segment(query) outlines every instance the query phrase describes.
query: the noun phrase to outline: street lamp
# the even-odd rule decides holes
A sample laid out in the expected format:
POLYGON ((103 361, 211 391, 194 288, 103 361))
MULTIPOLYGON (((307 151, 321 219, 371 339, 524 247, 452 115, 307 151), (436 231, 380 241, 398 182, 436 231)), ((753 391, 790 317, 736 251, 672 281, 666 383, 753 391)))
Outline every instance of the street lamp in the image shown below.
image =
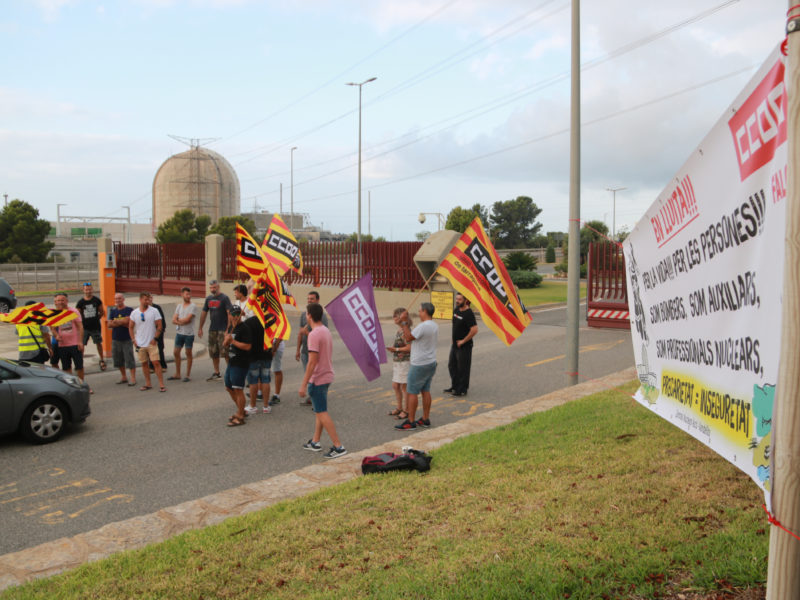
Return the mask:
POLYGON ((357 238, 359 257, 361 254, 361 177, 362 167, 361 152, 362 148, 361 125, 362 120, 361 116, 362 112, 362 94, 361 90, 362 86, 377 79, 377 77, 372 77, 360 83, 349 82, 345 84, 351 86, 357 86, 359 89, 359 117, 358 140, 358 215, 357 238))
POLYGON ((612 239, 616 240, 615 239, 615 206, 616 192, 627 189, 626 187, 619 187, 615 188, 606 188, 607 191, 611 191, 613 195, 612 232, 612 239))
POLYGON ((293 222, 294 218, 293 201, 293 153, 297 148, 296 146, 291 148, 290 153, 290 161, 291 165, 290 176, 290 205, 291 215, 290 226, 290 230, 293 234, 293 222))
POLYGON ((56 233, 58 237, 62 237, 61 224, 60 207, 62 206, 66 206, 66 204, 64 203, 58 203, 57 206, 57 231, 56 233))
POLYGON ((437 223, 438 227, 437 232, 443 229, 446 222, 443 213, 427 213, 421 212, 418 216, 418 221, 423 224, 426 220, 426 215, 435 216, 437 217, 437 223))

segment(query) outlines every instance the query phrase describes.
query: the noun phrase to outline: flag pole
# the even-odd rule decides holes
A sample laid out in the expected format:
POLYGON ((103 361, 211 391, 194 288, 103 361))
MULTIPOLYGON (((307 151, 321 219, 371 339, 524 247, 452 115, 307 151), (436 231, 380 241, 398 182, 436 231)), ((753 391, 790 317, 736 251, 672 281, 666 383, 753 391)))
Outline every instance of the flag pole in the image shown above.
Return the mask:
POLYGON ((429 283, 436 274, 437 271, 434 269, 433 273, 431 274, 420 289, 412 300, 408 305, 409 309, 421 294, 428 286, 429 283))
MULTIPOLYGON (((787 51, 784 83, 787 96, 787 172, 784 257, 784 279, 782 295, 782 332, 780 346, 780 362, 772 422, 771 509, 776 519, 788 530, 797 533, 800 529, 800 503, 797 498, 800 487, 800 437, 796 434, 800 423, 800 405, 797 401, 797 390, 800 385, 800 346, 797 341, 800 334, 800 282, 797 273, 797 265, 800 260, 800 186, 797 177, 796 166, 800 156, 800 99, 796 93, 800 88, 800 38, 794 33, 800 29, 800 11, 793 0, 788 2, 789 8, 787 23, 787 51)), ((771 600, 800 599, 800 542, 778 526, 773 526, 770 531, 769 556, 766 599, 771 600)))

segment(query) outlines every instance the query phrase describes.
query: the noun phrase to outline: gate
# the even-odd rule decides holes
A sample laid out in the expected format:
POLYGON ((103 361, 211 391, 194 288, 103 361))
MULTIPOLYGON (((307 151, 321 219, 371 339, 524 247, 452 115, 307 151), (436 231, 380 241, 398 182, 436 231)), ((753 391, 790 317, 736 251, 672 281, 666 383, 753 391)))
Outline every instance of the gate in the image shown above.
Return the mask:
POLYGON ((590 327, 630 329, 630 322, 628 305, 625 263, 622 247, 614 243, 601 242, 590 244, 587 271, 587 320, 590 327))
POLYGON ((121 292, 136 293, 142 291, 148 291, 155 294, 179 295, 182 287, 189 287, 194 295, 203 296, 205 292, 205 243, 163 244, 150 243, 136 244, 125 244, 114 241, 114 251, 117 263, 116 274, 116 290, 121 292))

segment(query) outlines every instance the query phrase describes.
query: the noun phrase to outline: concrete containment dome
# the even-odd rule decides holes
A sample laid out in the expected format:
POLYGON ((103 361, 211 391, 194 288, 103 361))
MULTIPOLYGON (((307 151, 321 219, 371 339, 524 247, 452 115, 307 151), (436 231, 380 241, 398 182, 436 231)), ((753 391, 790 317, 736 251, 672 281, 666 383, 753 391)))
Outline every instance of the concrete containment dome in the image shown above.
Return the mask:
POLYGON ((231 216, 240 214, 240 189, 238 177, 229 162, 221 155, 211 150, 194 145, 190 150, 172 156, 163 163, 156 173, 153 183, 153 228, 155 232, 159 225, 170 218, 179 210, 190 209, 197 215, 208 215, 215 224, 221 216, 231 216))

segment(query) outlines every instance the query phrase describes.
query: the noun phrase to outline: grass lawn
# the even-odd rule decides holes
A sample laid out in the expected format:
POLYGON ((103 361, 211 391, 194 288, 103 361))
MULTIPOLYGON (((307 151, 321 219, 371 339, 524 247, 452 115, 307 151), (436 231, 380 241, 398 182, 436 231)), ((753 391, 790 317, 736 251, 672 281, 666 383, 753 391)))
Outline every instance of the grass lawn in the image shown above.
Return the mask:
POLYGON ((188 532, 166 542, 93 563, 66 574, 6 591, 0 598, 288 598, 441 598, 575 598, 698 598, 710 593, 762 589, 767 575, 768 526, 761 509, 762 494, 751 480, 711 451, 629 399, 635 385, 594 395, 488 432, 461 439, 436 451, 430 472, 371 475, 199 531, 188 532))
MULTIPOLYGON (((539 287, 519 290, 520 300, 528 307, 534 307, 541 304, 560 303, 567 303, 567 284, 566 279, 562 281, 549 280, 544 279, 539 287)), ((586 297, 586 282, 581 280, 580 287, 580 296, 582 299, 586 297)))

